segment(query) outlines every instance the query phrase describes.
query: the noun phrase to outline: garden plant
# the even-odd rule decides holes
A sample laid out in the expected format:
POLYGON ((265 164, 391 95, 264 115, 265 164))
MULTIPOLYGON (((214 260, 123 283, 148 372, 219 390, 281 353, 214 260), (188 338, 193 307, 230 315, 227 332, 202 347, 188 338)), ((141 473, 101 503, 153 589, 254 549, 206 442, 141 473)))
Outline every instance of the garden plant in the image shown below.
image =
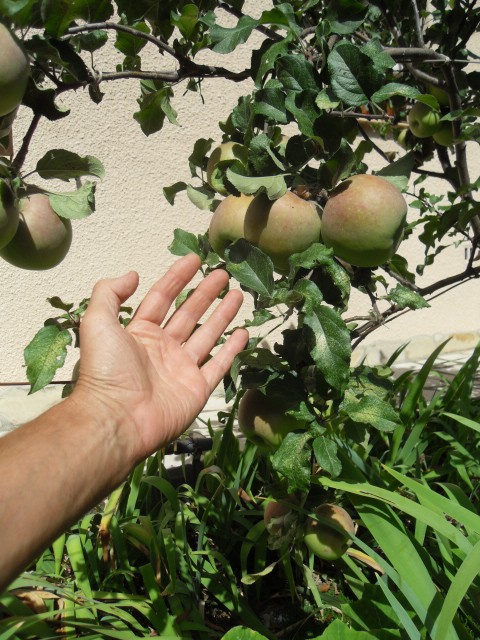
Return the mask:
MULTIPOLYGON (((466 153, 479 142, 480 71, 472 45, 480 23, 480 9, 476 0, 299 0, 250 3, 242 0, 0 0, 0 257, 23 269, 58 269, 72 242, 71 222, 91 215, 104 169, 100 159, 53 147, 37 161, 34 176, 22 171, 32 140, 47 119, 60 128, 69 114, 56 101, 65 91, 88 91, 94 109, 115 80, 139 83, 138 110, 132 115, 145 135, 159 135, 183 119, 172 106, 173 95, 196 92, 202 117, 202 83, 215 77, 246 85, 243 95, 206 139, 197 139, 189 159, 192 180, 164 186, 164 196, 173 207, 182 191, 207 215, 204 234, 193 233, 180 218, 169 248, 173 254, 198 253, 205 273, 225 268, 251 301, 251 339, 224 382, 226 406, 202 456, 193 443, 195 473, 172 474, 164 465, 169 449, 147 459, 112 495, 52 544, 0 597, 1 639, 150 637, 194 639, 463 640, 480 638, 480 437, 480 402, 474 393, 480 353, 479 346, 454 376, 443 377, 434 366, 446 343, 441 343, 420 369, 394 374, 401 347, 383 365, 352 364, 352 355, 369 334, 402 315, 429 306, 429 300, 480 275, 477 259, 480 234, 479 187, 466 153), (427 279, 439 253, 459 244, 466 248, 465 269, 438 280, 427 279), (416 234, 425 249, 418 264, 409 264, 402 253, 402 241, 416 234), (21 104, 32 112, 25 138, 15 145, 16 113, 21 104), (112 47, 124 58, 116 68, 98 73, 96 59, 112 47), (349 299, 354 288, 368 300, 370 311, 362 317, 349 314, 349 299), (238 47, 252 43, 249 68, 234 72, 230 64, 238 47), (144 71, 141 55, 147 42, 158 49, 157 69, 144 71), (218 57, 215 65, 200 62, 207 49, 218 57), (49 180, 68 182, 68 191, 49 187, 49 180), (437 379, 435 393, 424 394, 426 382, 437 379)), ((32 393, 48 385, 64 362, 68 348, 78 346, 78 326, 89 299, 72 305, 52 296, 52 315, 24 351, 32 393)), ((131 310, 124 307, 119 322, 128 323, 131 310)))

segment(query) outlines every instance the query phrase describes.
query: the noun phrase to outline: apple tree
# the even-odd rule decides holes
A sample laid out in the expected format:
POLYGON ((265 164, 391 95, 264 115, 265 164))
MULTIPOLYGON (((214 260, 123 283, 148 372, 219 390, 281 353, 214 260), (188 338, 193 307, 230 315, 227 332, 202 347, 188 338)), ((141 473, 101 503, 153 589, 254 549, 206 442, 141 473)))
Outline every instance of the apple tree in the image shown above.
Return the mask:
MULTIPOLYGON (((192 180, 164 186, 164 195, 173 208, 181 191, 208 216, 204 234, 194 234, 180 216, 170 248, 173 254, 198 253, 205 270, 226 269, 251 300, 252 316, 245 324, 253 329, 248 348, 236 358, 224 390, 247 440, 246 455, 254 449, 262 471, 264 496, 276 498, 293 497, 293 513, 311 512, 307 536, 315 536, 315 508, 337 498, 368 527, 372 520, 371 501, 347 494, 346 483, 373 480, 386 487, 395 486, 392 478, 385 480, 379 460, 407 471, 414 465, 402 444, 413 426, 400 407, 390 367, 351 366, 352 352, 370 333, 408 311, 428 307, 430 298, 480 275, 476 259, 480 234, 479 179, 472 179, 466 149, 479 141, 480 73, 468 64, 477 59, 470 49, 480 22, 480 10, 474 0, 371 0, 298 0, 249 3, 245 0, 20 0, 0 0, 0 195, 0 256, 23 268, 48 268, 59 263, 69 247, 68 220, 89 215, 94 209, 95 178, 104 175, 101 161, 92 156, 80 157, 67 150, 51 149, 36 165, 40 177, 77 181, 77 191, 34 193, 21 171, 30 143, 45 118, 60 123, 69 115, 56 104, 58 95, 84 88, 98 104, 112 81, 128 78, 139 84, 138 110, 132 115, 147 137, 182 120, 170 103, 175 93, 200 92, 204 81, 218 76, 246 87, 242 96, 207 138, 198 139, 188 159, 192 180), (433 282, 427 277, 437 256, 450 246, 465 245, 469 257, 464 270, 433 282), (12 150, 9 140, 20 101, 32 111, 32 122, 19 149, 12 150), (261 45, 252 46, 249 68, 234 72, 229 64, 239 45, 249 46, 253 32, 261 35, 261 45), (124 56, 117 68, 96 73, 95 56, 112 46, 124 56), (402 241, 416 233, 424 249, 418 264, 409 264, 402 253, 402 241), (353 288, 362 293, 372 309, 364 317, 349 317, 349 300, 353 288), (141 52, 148 41, 160 52, 158 69, 144 71, 141 52), (49 244, 44 259, 40 248, 54 221, 61 235, 59 251, 49 244), (26 242, 27 210, 37 219, 38 237, 26 242), (216 53, 217 64, 200 63, 203 51, 216 53), (3 47, 17 57, 12 78, 3 47), (426 185, 429 177, 442 186, 433 194, 426 185), (274 345, 262 342, 276 329, 274 345), (42 197, 41 213, 34 208, 34 199, 42 197), (162 61, 174 62, 174 70, 162 68, 162 61), (430 168, 435 158, 442 170, 430 168)), ((51 381, 85 305, 77 313, 57 302, 61 312, 44 330, 53 334, 50 341, 37 336, 26 351, 29 377, 35 390, 51 381), (45 351, 58 350, 45 371, 45 351)), ((303 548, 299 537, 276 527, 271 543, 277 550, 295 545, 294 562, 301 574, 303 548)), ((344 532, 329 532, 346 551, 355 532, 349 519, 344 532)), ((235 447, 231 423, 224 431, 224 446, 235 447)), ((395 517, 384 504, 383 516, 391 523, 395 517)), ((234 478, 235 468, 223 469, 234 478)))

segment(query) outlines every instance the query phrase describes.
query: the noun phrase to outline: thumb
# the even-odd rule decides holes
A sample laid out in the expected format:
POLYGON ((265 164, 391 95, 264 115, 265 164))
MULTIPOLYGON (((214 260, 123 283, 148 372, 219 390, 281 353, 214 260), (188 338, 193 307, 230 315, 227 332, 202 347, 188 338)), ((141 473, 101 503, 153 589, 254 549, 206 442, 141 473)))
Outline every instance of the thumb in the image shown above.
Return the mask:
POLYGON ((108 279, 102 279, 95 284, 85 316, 85 319, 106 315, 116 320, 120 310, 120 306, 136 291, 139 281, 138 273, 134 271, 130 271, 124 275, 116 278, 108 279))

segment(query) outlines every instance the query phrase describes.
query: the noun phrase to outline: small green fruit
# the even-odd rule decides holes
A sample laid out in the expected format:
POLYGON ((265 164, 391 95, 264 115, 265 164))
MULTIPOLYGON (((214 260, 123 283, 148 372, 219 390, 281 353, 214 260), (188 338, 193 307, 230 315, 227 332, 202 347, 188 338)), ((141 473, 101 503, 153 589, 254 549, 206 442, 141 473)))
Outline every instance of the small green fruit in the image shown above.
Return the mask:
POLYGON ((443 121, 440 126, 439 130, 433 134, 433 138, 436 143, 442 146, 448 147, 452 145, 454 140, 454 136, 452 123, 447 121, 443 121))
POLYGON ((344 508, 334 504, 323 504, 315 510, 315 514, 321 519, 308 518, 305 528, 304 541, 306 545, 315 555, 321 559, 329 561, 333 561, 345 554, 351 544, 351 538, 355 533, 355 526, 353 521, 344 508))
POLYGON ((277 449, 287 434, 295 430, 306 428, 307 423, 296 419, 291 416, 287 415, 287 411, 293 407, 289 399, 278 395, 266 395, 257 389, 248 389, 240 400, 238 412, 238 421, 239 427, 243 434, 263 451, 271 451, 277 449))
POLYGON ((421 102, 416 102, 409 112, 407 118, 411 132, 418 138, 425 138, 430 137, 439 129, 440 119, 440 112, 433 109, 427 105, 421 102))

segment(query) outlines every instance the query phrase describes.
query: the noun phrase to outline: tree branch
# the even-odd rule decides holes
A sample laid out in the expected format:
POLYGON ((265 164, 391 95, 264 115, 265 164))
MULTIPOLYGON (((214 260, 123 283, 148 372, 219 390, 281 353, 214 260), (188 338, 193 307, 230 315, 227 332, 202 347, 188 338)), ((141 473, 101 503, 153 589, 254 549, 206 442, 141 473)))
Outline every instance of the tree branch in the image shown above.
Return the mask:
MULTIPOLYGON (((405 309, 393 303, 389 308, 381 313, 379 317, 366 323, 361 327, 354 330, 351 335, 353 340, 352 349, 355 349, 368 335, 381 326, 410 311, 410 308, 405 309)), ((432 294, 443 289, 438 295, 445 293, 448 287, 457 286, 465 281, 480 277, 480 267, 473 268, 470 263, 463 272, 448 277, 422 288, 417 288, 417 292, 424 297, 432 294)))

